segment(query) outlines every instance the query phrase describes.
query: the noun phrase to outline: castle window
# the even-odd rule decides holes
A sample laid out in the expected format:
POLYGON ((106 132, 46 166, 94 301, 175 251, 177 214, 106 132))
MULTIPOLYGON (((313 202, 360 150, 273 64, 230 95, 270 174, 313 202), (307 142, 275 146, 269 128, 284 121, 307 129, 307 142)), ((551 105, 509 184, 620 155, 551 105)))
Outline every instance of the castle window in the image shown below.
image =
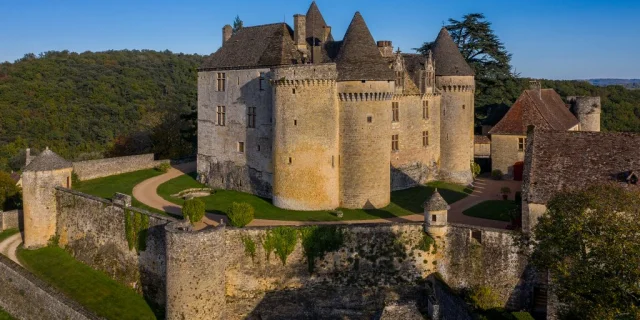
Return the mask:
POLYGON ((399 102, 392 102, 392 121, 394 122, 398 122, 399 120, 399 102))
POLYGON ((244 146, 244 142, 238 142, 237 148, 239 153, 244 153, 245 149, 244 146))
POLYGON ((432 215, 432 219, 431 220, 432 222, 436 222, 437 220, 437 219, 436 215, 432 215))
POLYGON ((423 119, 428 119, 429 117, 429 108, 428 110, 429 105, 429 101, 425 100, 424 102, 423 100, 423 119))
POLYGON ((261 151, 261 149, 260 145, 257 145, 257 151, 261 151))
POLYGON ((217 124, 220 126, 225 126, 226 122, 226 107, 224 106, 218 106, 217 109, 217 124))
POLYGON ((476 240, 478 243, 482 243, 482 232, 479 230, 472 230, 471 233, 471 238, 476 240))
POLYGON ((291 164, 292 164, 292 159, 290 156, 288 159, 288 163, 291 164))
POLYGON ((294 126, 297 126, 297 120, 294 120, 294 126))
POLYGON ((466 105, 464 105, 462 106, 463 110, 466 108, 466 105))
POLYGON ((292 89, 292 93, 295 94, 296 94, 296 89, 294 89, 296 88, 292 89))
POLYGON ((423 145, 423 147, 427 147, 429 144, 429 140, 428 131, 423 131, 422 139, 423 145))
POLYGON ((394 152, 399 150, 399 136, 397 133, 396 135, 392 135, 392 145, 391 147, 394 152))
POLYGON ((265 90, 264 87, 265 74, 264 72, 260 72, 259 79, 259 90, 261 91, 265 90))
POLYGON ((255 128, 256 126, 256 107, 250 107, 248 108, 247 127, 250 128, 255 128))
POLYGON ((367 116, 367 121, 368 123, 372 123, 372 116, 367 116))
POLYGON ((401 71, 396 71, 395 73, 396 77, 395 84, 397 86, 403 86, 403 72, 401 71))
POLYGON ((332 168, 335 167, 335 159, 333 155, 332 154, 331 161, 332 168))
POLYGON ((518 151, 524 151, 526 140, 526 138, 518 138, 518 151))
POLYGON ((224 73, 217 73, 217 91, 225 91, 226 89, 226 74, 224 73))

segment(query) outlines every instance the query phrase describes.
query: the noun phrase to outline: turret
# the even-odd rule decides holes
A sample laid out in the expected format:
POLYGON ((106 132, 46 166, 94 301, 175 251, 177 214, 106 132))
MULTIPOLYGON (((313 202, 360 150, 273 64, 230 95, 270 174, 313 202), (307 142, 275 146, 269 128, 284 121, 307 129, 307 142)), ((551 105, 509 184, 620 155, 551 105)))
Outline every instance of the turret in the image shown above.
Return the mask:
POLYGON ((450 207, 446 201, 442 197, 436 189, 430 198, 423 203, 424 213, 424 225, 425 231, 435 237, 445 235, 447 230, 447 217, 450 207))
POLYGON ((56 208, 57 204, 55 192, 55 187, 60 187, 71 188, 72 163, 64 159, 52 151, 47 148, 40 155, 35 158, 26 166, 22 175, 23 196, 24 232, 24 246, 30 249, 43 247, 47 245, 49 240, 56 234, 56 208))
POLYGON ((578 97, 569 97, 568 99, 571 105, 572 113, 579 119, 579 131, 593 131, 598 132, 600 131, 601 103, 600 97, 591 97, 582 96, 578 97))
POLYGON ((348 208, 382 208, 390 203, 391 100, 395 89, 393 72, 383 58, 362 16, 357 12, 348 28, 337 58, 338 82, 338 93, 340 101, 340 176, 341 206, 348 208))
POLYGON ((306 18, 305 27, 307 43, 309 44, 310 48, 309 56, 312 63, 323 63, 323 58, 324 46, 324 44, 333 40, 331 33, 331 28, 326 23, 314 0, 310 6, 306 14, 306 18))
POLYGON ((475 83, 473 71, 464 58, 446 29, 442 28, 435 42, 433 49, 433 58, 435 66, 435 86, 442 93, 441 104, 441 146, 440 171, 441 179, 446 181, 463 184, 471 183, 473 179, 470 169, 470 163, 473 159, 474 99, 475 83))

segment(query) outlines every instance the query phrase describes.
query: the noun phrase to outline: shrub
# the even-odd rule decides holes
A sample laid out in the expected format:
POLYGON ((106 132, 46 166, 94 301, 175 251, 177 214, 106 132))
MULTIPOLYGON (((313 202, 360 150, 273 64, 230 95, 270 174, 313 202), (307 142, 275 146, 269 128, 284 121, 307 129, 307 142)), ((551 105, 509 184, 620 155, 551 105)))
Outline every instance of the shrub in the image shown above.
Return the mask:
POLYGON ((502 180, 503 176, 502 170, 496 169, 491 172, 491 177, 495 180, 502 180))
POLYGON ((187 219, 193 224, 200 221, 204 217, 205 211, 205 204, 201 200, 196 198, 192 198, 185 201, 182 208, 182 212, 183 216, 187 219))
POLYGON ((503 307, 499 297, 491 288, 484 286, 480 286, 472 289, 469 295, 469 300, 477 309, 486 310, 503 307))
POLYGON ((256 243, 248 236, 242 236, 242 238, 241 239, 244 245, 245 251, 245 255, 250 256, 253 262, 255 260, 256 252, 256 243))
POLYGON ((510 194, 511 193, 511 189, 509 187, 505 186, 500 189, 501 194, 506 195, 510 194))
POLYGON ((165 162, 162 163, 155 167, 156 170, 162 172, 162 173, 166 173, 170 170, 171 166, 169 163, 165 162))
POLYGON ((267 237, 272 239, 270 241, 273 245, 275 253, 280 259, 283 265, 286 265, 286 261, 288 256, 292 253, 295 248, 297 242, 298 232, 294 229, 290 227, 276 227, 267 234, 267 237))
POLYGON ((534 320, 534 319, 529 312, 512 312, 512 314, 516 320, 534 320))
MULTIPOLYGON (((10 207, 20 195, 20 188, 16 186, 16 182, 11 178, 10 174, 0 171, 0 210, 4 210, 5 206, 10 207)), ((6 208, 7 209, 11 208, 6 208)))
POLYGON ((254 218, 254 208, 250 204, 246 203, 238 203, 234 202, 227 211, 227 215, 229 219, 231 225, 237 227, 243 227, 250 223, 254 218))
POLYGON ((474 179, 480 174, 481 170, 481 168, 479 164, 474 162, 475 161, 471 161, 471 171, 474 179))

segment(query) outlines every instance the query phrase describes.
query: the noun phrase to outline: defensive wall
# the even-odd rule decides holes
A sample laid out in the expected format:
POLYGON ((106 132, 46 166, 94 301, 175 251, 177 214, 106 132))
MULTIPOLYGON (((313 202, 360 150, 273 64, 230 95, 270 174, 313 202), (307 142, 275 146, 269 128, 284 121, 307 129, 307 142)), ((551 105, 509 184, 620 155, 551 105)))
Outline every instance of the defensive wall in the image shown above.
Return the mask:
POLYGON ((13 210, 9 211, 0 211, 0 232, 9 229, 17 229, 22 230, 23 217, 22 210, 13 210))
POLYGON ((162 163, 168 163, 168 160, 160 160, 156 161, 153 154, 142 154, 144 155, 139 155, 101 159, 76 162, 73 162, 73 170, 81 181, 126 173, 141 170, 153 168, 162 163))

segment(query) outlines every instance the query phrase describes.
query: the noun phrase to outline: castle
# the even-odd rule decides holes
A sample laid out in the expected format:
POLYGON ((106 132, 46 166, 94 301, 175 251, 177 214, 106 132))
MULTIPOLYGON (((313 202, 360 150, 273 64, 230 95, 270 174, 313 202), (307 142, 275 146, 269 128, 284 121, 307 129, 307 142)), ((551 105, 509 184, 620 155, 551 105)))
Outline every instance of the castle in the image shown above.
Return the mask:
POLYGON ((207 59, 198 73, 198 174, 201 181, 215 188, 237 190, 271 198, 275 206, 295 210, 325 210, 337 208, 380 208, 389 204, 391 191, 406 188, 437 179, 464 184, 472 182, 469 162, 473 160, 474 72, 466 62, 446 29, 441 30, 428 56, 395 52, 391 41, 375 41, 360 13, 356 12, 342 41, 336 41, 314 1, 305 15, 295 14, 293 29, 284 23, 244 27, 234 33, 230 25, 223 27, 223 46, 207 59))

